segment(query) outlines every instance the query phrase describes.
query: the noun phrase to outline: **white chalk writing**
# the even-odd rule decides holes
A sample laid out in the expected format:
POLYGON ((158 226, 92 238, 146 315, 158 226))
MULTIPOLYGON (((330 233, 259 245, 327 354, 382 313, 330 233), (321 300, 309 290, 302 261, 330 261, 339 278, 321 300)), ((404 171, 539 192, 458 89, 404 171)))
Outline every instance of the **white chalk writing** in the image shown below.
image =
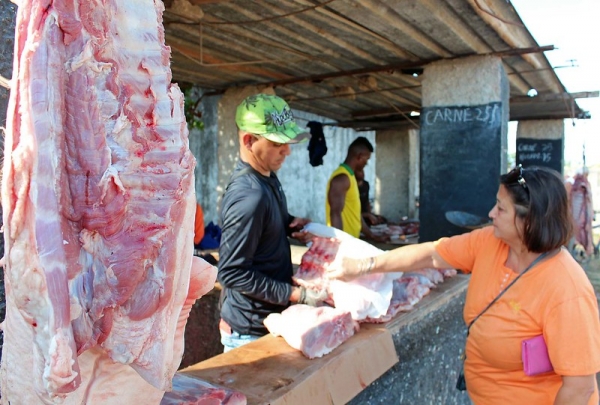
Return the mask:
POLYGON ((500 121, 500 103, 495 103, 484 106, 468 107, 443 107, 431 109, 425 113, 425 121, 427 125, 431 125, 439 123, 463 123, 476 122, 489 124, 493 124, 500 121))
POLYGON ((551 153, 547 152, 537 152, 533 153, 521 153, 519 156, 519 160, 523 162, 528 161, 541 161, 546 163, 551 161, 552 159, 551 153))
POLYGON ((520 142, 517 146, 517 151, 519 154, 519 159, 521 162, 530 161, 540 161, 546 163, 552 161, 552 155, 553 145, 551 142, 543 143, 530 143, 520 142))
POLYGON ((521 143, 517 146, 517 150, 520 152, 535 152, 537 149, 538 144, 529 144, 521 143))

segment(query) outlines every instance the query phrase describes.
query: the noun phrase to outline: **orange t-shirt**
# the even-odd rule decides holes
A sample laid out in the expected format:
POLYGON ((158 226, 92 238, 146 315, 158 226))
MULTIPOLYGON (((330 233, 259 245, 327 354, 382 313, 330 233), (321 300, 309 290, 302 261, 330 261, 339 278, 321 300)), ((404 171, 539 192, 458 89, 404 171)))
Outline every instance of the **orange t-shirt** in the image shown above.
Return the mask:
POLYGON ((194 238, 194 244, 197 245, 202 241, 205 232, 204 221, 203 211, 200 205, 197 202, 196 207, 195 217, 194 238))
MULTIPOLYGON (((525 274, 472 325, 466 344, 465 376, 470 397, 477 404, 552 404, 562 383, 562 376, 590 375, 600 371, 600 324, 597 301, 592 286, 583 270, 563 248, 558 254, 536 265, 525 274), (521 341, 542 334, 545 340, 554 371, 534 376, 525 376, 521 357, 521 341)), ((436 250, 447 263, 471 274, 463 315, 467 325, 518 275, 505 265, 510 247, 495 237, 492 226, 438 241, 436 250)), ((598 387, 588 403, 598 405, 598 387)))

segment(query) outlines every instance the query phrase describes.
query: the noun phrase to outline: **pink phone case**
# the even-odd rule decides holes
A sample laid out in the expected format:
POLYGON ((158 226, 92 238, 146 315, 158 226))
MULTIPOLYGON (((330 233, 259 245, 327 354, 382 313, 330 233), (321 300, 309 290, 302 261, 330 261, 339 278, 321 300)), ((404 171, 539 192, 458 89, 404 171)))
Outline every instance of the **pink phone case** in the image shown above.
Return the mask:
POLYGON ((522 358, 525 375, 532 376, 548 372, 554 370, 550 360, 547 347, 542 334, 522 341, 522 358))

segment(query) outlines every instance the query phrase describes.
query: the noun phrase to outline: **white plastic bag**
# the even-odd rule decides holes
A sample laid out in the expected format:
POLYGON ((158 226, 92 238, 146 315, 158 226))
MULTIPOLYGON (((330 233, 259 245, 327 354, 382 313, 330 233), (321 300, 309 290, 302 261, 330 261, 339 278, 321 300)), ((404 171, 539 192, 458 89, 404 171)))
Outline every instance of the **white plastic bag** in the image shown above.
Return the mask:
MULTIPOLYGON (((359 277, 351 281, 331 280, 325 279, 327 274, 323 273, 324 282, 332 296, 335 307, 351 313, 353 319, 359 321, 368 318, 378 318, 384 316, 387 312, 392 295, 392 280, 401 277, 402 273, 385 274, 375 273, 359 277)), ((358 259, 372 257, 380 255, 385 252, 372 245, 335 228, 316 223, 309 223, 304 229, 310 233, 323 238, 334 238, 340 241, 333 265, 339 264, 344 257, 358 259)))

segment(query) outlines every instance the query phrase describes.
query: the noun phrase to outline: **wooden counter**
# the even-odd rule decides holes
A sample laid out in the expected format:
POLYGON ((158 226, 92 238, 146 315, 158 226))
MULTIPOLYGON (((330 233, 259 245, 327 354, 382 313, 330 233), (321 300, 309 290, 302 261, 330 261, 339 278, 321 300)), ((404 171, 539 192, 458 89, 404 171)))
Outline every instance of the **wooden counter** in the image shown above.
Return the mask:
POLYGON ((246 395, 250 405, 276 404, 345 404, 399 361, 392 337, 403 327, 420 319, 440 309, 465 291, 470 277, 461 274, 439 285, 418 303, 412 311, 400 314, 389 322, 382 324, 362 324, 359 332, 331 353, 321 358, 310 360, 288 345, 283 338, 268 335, 254 342, 183 369, 181 373, 237 390, 246 395))
POLYGON ((249 404, 342 404, 347 402, 391 367, 398 361, 390 332, 381 327, 371 327, 362 330, 331 353, 321 358, 310 360, 288 345, 283 338, 269 335, 242 347, 217 356, 182 370, 179 372, 216 384, 232 388, 245 394, 249 404))

